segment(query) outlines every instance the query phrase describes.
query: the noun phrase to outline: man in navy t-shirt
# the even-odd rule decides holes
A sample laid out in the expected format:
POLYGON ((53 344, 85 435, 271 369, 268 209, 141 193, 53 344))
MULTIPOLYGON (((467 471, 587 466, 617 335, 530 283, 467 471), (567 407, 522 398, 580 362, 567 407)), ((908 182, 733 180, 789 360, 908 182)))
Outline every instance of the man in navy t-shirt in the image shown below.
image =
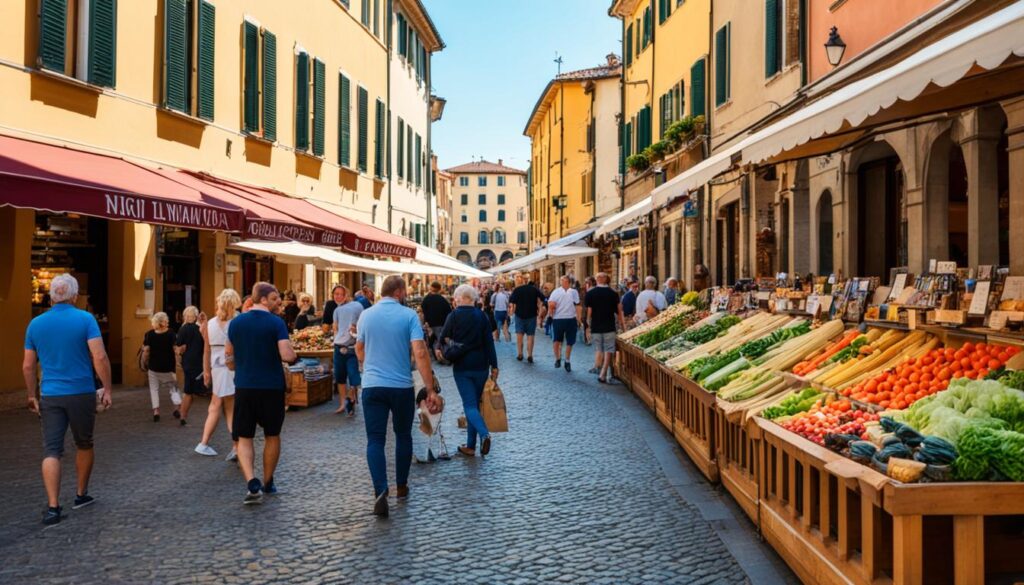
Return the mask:
POLYGON ((273 312, 281 303, 280 294, 274 286, 264 281, 254 284, 252 293, 253 309, 232 319, 225 350, 228 365, 234 370, 234 380, 236 388, 233 427, 233 438, 238 441, 238 460, 246 480, 248 491, 244 501, 246 505, 261 503, 263 494, 277 493, 273 475, 280 455, 280 434, 285 414, 285 380, 281 362, 294 363, 298 359, 291 344, 285 322, 273 312), (257 424, 263 428, 265 440, 263 459, 263 482, 255 478, 253 441, 257 424))

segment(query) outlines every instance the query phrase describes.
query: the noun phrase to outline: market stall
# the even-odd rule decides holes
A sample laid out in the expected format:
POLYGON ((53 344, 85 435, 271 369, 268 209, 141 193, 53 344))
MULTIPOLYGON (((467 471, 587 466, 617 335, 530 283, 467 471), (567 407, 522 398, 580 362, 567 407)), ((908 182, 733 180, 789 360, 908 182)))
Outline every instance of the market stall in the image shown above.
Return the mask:
POLYGON ((917 295, 880 286, 876 278, 844 281, 747 283, 736 289, 712 289, 683 307, 678 305, 619 337, 619 374, 711 481, 719 481, 803 581, 826 583, 980 583, 993 580, 1019 581, 1024 574, 1024 558, 1014 553, 1024 545, 1024 359, 1015 322, 998 314, 1015 311, 1019 287, 1013 277, 993 271, 991 281, 980 281, 972 270, 940 278, 902 276, 903 289, 925 290, 910 308, 890 310, 887 303, 917 295), (968 311, 972 303, 981 308, 975 323, 942 321, 945 311, 968 311))

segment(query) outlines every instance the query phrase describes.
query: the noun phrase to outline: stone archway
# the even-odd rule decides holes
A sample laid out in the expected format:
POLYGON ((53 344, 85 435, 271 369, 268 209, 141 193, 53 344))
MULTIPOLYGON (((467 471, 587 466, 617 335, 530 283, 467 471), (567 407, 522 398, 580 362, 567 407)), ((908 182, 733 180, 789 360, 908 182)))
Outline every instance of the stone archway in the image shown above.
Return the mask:
POLYGON ((461 250, 457 253, 456 258, 458 261, 468 265, 472 263, 472 256, 467 250, 461 250))
POLYGON ((851 244, 853 275, 862 276, 878 276, 884 284, 888 282, 891 268, 909 265, 909 233, 906 190, 906 179, 903 163, 897 151, 885 140, 879 140, 852 153, 849 171, 852 181, 850 219, 852 233, 856 234, 856 238, 851 244))
POLYGON ((514 255, 512 251, 506 250, 501 254, 499 262, 502 263, 513 259, 514 255))
POLYGON ((484 249, 477 253, 476 266, 481 269, 487 269, 497 264, 497 258, 493 251, 488 249, 484 249))

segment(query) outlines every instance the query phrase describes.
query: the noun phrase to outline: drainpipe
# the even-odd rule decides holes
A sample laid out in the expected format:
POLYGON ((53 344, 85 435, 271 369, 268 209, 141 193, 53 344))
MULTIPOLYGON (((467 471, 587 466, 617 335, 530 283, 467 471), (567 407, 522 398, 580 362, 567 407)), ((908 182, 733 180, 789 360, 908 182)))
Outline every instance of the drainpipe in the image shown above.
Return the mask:
POLYGON ((428 62, 425 68, 424 91, 426 102, 426 152, 425 156, 426 172, 426 180, 424 184, 424 190, 426 206, 425 213, 426 225, 424 237, 427 241, 428 247, 435 247, 429 243, 433 241, 432 232, 433 228, 431 208, 434 195, 433 190, 434 185, 432 161, 432 134, 431 95, 432 61, 431 53, 425 50, 428 62))
MULTIPOLYGON (((625 133, 625 104, 626 73, 628 66, 625 62, 626 48, 626 43, 633 41, 630 39, 626 39, 626 20, 623 16, 621 36, 623 40, 621 48, 622 50, 623 63, 622 72, 620 76, 620 107, 618 120, 619 124, 620 143, 623 150, 627 148, 625 133)), ((625 181, 627 172, 623 161, 622 172, 619 177, 620 212, 625 209, 625 181)))
POLYGON ((808 80, 807 53, 807 31, 808 21, 806 0, 799 0, 798 7, 799 30, 801 33, 799 37, 799 56, 801 68, 801 87, 807 86, 808 80))
MULTIPOLYGON (((591 171, 592 205, 592 221, 597 218, 596 172, 597 168, 596 154, 597 130, 595 111, 596 105, 596 94, 598 90, 598 83, 594 83, 591 95, 591 104, 590 108, 591 118, 591 125, 593 137, 593 148, 590 154, 591 158, 591 171)), ((590 136, 588 136, 588 141, 590 140, 590 136)))
MULTIPOLYGON (((559 118, 560 132, 560 159, 559 163, 560 177, 559 197, 564 195, 565 156, 564 149, 564 136, 565 132, 564 123, 564 96, 565 86, 564 82, 559 82, 560 104, 560 114, 559 118)), ((559 206, 559 224, 558 229, 559 239, 563 234, 563 229, 565 205, 559 206)))
MULTIPOLYGON (((392 103, 391 91, 392 37, 391 32, 393 8, 392 0, 387 0, 386 7, 387 18, 386 53, 386 88, 388 120, 387 126, 388 136, 385 142, 390 153, 390 106, 392 103)), ((387 190, 388 207, 387 208, 387 231, 392 234, 392 217, 393 213, 392 192, 392 187, 393 179, 391 175, 393 173, 388 173, 387 190)))

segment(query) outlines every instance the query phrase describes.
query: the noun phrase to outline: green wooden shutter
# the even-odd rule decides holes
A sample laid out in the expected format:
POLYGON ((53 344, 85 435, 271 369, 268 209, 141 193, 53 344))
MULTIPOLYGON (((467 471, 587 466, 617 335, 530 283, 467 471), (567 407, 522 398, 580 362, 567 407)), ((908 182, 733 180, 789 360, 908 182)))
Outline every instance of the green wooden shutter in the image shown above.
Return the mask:
POLYGON ((315 156, 323 156, 325 151, 325 110, 326 106, 325 71, 325 66, 323 62, 318 59, 314 59, 313 84, 313 152, 315 156))
POLYGON ((187 29, 188 13, 185 0, 165 0, 164 43, 164 107, 187 113, 187 103, 189 88, 189 75, 187 61, 187 29))
POLYGON ((416 186, 421 188, 422 184, 423 158, 422 143, 422 139, 420 135, 416 133, 415 142, 416 164, 415 177, 416 175, 416 186))
POLYGON ((197 92, 197 117, 212 121, 214 117, 215 61, 215 6, 204 0, 199 0, 198 9, 197 92))
MULTIPOLYGON (((262 100, 262 121, 263 138, 270 141, 276 141, 276 117, 277 113, 276 102, 277 93, 276 72, 276 36, 268 31, 264 30, 263 35, 262 90, 261 94, 262 100)), ((255 80, 252 87, 256 87, 255 80)))
POLYGON ((244 95, 243 127, 246 132, 258 132, 260 127, 259 116, 259 28, 254 24, 245 20, 243 27, 244 53, 243 75, 244 95))
POLYGON ((414 181, 413 154, 413 130, 411 126, 407 124, 406 131, 406 153, 407 173, 406 177, 408 181, 414 181))
POLYGON ((91 0, 89 7, 89 26, 88 67, 87 77, 90 84, 106 87, 114 87, 116 83, 116 27, 117 5, 116 0, 91 0))
POLYGON ((65 74, 65 63, 67 32, 67 0, 40 0, 39 11, 39 40, 37 60, 37 66, 65 74))
POLYGON ((667 17, 667 6, 671 0, 658 0, 658 20, 659 24, 663 24, 667 17))
POLYGON ((778 0, 766 0, 765 5, 766 30, 765 37, 765 73, 766 77, 771 77, 780 71, 781 67, 781 57, 779 43, 779 23, 780 17, 778 0))
POLYGON ((691 116, 706 116, 705 105, 706 61, 703 57, 691 66, 690 88, 691 116))
POLYGON ((397 172, 399 179, 404 178, 405 174, 405 162, 404 149, 405 142, 404 138, 405 130, 405 124, 403 118, 398 118, 397 133, 397 172))
POLYGON ((304 151, 309 149, 309 54, 300 52, 297 56, 296 65, 296 97, 295 120, 295 149, 304 151))
POLYGON ((632 122, 625 123, 624 132, 624 143, 623 147, 625 154, 626 159, 633 154, 633 147, 632 149, 633 141, 633 127, 632 122))
POLYGON ((361 87, 358 90, 358 112, 359 120, 358 143, 358 168, 360 172, 366 172, 368 169, 368 126, 369 122, 368 113, 368 91, 361 87))
POLYGON ((339 164, 345 167, 351 168, 351 91, 349 78, 339 72, 339 164))
POLYGON ((375 148, 374 175, 379 178, 383 177, 384 146, 385 128, 386 121, 384 105, 382 101, 378 99, 375 104, 376 108, 375 113, 375 148))
POLYGON ((642 20, 638 17, 635 22, 635 48, 634 53, 636 58, 638 58, 642 50, 641 42, 643 34, 642 25, 642 20))
POLYGON ((632 40, 633 36, 633 25, 631 24, 627 27, 624 41, 625 49, 625 63, 627 67, 631 65, 633 60, 633 44, 632 40))
POLYGON ((726 27, 722 27, 715 33, 715 100, 716 106, 720 106, 728 100, 727 89, 727 66, 728 62, 727 45, 727 32, 726 27))
POLYGON ((408 28, 406 19, 403 14, 398 14, 398 28, 399 32, 398 45, 398 50, 399 54, 404 56, 406 53, 408 28))

